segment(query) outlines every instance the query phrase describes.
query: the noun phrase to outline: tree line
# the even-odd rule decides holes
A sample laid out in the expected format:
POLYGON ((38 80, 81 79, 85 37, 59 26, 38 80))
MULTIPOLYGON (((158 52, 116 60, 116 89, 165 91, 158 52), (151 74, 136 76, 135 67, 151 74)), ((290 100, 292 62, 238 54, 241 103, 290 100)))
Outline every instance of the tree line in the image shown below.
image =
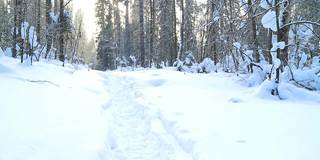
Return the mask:
POLYGON ((120 66, 137 65, 143 67, 161 67, 177 65, 176 61, 182 62, 187 58, 195 63, 199 63, 208 58, 226 72, 241 72, 252 73, 256 70, 265 70, 264 63, 270 64, 269 77, 273 73, 277 82, 287 66, 292 67, 311 66, 314 57, 319 56, 320 26, 320 3, 316 0, 208 0, 204 1, 188 0, 96 0, 96 14, 100 31, 97 40, 98 47, 97 52, 97 63, 96 68, 101 70, 114 69, 120 66))
MULTIPOLYGON (((0 0, 0 47, 13 57, 18 58, 22 61, 20 62, 38 60, 42 58, 59 60, 63 62, 68 61, 72 63, 93 63, 92 67, 101 70, 111 70, 120 67, 133 66, 162 68, 168 66, 177 66, 181 71, 191 67, 195 72, 203 72, 208 64, 217 70, 219 68, 226 72, 247 73, 257 73, 279 83, 282 74, 289 72, 292 73, 294 69, 313 68, 319 62, 320 22, 320 8, 318 0, 200 0, 96 0, 97 38, 88 42, 84 29, 83 12, 79 11, 73 15, 72 3, 78 3, 71 0, 0 0), (93 58, 92 54, 96 54, 93 58)), ((318 75, 317 69, 313 74, 318 75)))
POLYGON ((56 59, 62 62, 69 61, 73 63, 83 63, 93 61, 88 52, 92 54, 94 53, 94 40, 88 40, 83 26, 83 14, 81 11, 77 11, 73 17, 73 4, 71 0, 0 0, 0 47, 13 57, 20 59, 22 64, 24 61, 31 62, 35 60, 39 61, 41 58, 50 59, 56 59))

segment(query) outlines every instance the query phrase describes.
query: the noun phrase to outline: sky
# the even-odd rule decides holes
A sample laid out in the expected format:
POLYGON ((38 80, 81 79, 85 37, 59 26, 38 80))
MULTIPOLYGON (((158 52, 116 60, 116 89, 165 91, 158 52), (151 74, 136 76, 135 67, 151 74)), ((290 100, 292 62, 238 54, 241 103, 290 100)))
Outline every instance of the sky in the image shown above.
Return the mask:
MULTIPOLYGON (((74 0, 74 13, 76 13, 76 11, 80 9, 83 11, 84 17, 84 25, 88 38, 94 38, 95 36, 96 30, 97 32, 96 26, 95 9, 95 4, 96 0, 74 0)), ((204 2, 207 0, 196 0, 196 1, 200 2, 204 2)))

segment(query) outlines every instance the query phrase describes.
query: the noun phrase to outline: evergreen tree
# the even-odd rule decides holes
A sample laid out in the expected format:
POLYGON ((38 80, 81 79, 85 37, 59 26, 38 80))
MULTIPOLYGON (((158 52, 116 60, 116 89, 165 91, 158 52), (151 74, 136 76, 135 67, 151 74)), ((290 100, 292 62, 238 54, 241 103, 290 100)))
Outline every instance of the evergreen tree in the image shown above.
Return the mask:
POLYGON ((98 20, 97 23, 101 29, 97 40, 98 44, 97 49, 97 60, 96 69, 100 70, 115 69, 115 46, 113 34, 114 30, 112 20, 113 11, 113 7, 110 1, 111 0, 98 0, 96 4, 96 15, 98 20))

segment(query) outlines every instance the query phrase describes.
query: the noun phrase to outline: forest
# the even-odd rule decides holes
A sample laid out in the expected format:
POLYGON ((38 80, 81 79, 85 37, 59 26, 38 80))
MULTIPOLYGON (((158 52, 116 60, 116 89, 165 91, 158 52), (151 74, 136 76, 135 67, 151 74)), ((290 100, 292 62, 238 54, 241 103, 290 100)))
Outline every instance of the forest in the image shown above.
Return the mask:
POLYGON ((317 86, 311 84, 314 80, 305 83, 295 79, 294 75, 295 70, 302 70, 307 68, 312 69, 315 77, 320 71, 312 67, 319 64, 320 41, 319 4, 318 0, 209 0, 205 1, 189 0, 99 0, 95 1, 96 26, 97 30, 93 38, 88 39, 85 31, 83 18, 84 10, 73 11, 73 5, 78 1, 54 0, 2 0, 0 4, 1 19, 0 30, 0 46, 13 57, 21 59, 21 63, 28 60, 30 62, 42 59, 57 59, 63 62, 90 64, 92 68, 100 70, 112 70, 127 66, 136 67, 163 68, 169 66, 175 66, 179 71, 198 72, 209 72, 221 69, 225 72, 234 73, 256 73, 260 75, 261 83, 265 78, 273 79, 278 83, 283 73, 292 75, 289 79, 310 90, 318 89, 317 86))

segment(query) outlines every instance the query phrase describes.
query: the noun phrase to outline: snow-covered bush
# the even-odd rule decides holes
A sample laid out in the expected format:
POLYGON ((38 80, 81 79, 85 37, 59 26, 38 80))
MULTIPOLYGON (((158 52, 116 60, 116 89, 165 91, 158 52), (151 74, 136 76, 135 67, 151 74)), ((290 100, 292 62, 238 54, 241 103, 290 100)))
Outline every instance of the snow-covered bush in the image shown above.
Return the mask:
POLYGON ((217 68, 215 64, 213 63, 215 62, 210 59, 212 58, 206 58, 199 64, 200 68, 201 66, 202 72, 209 73, 213 72, 217 72, 217 68))
POLYGON ((320 68, 308 69, 298 69, 292 70, 290 71, 287 66, 284 72, 281 74, 282 82, 291 82, 297 86, 300 87, 310 90, 320 90, 320 68))
POLYGON ((270 71, 270 67, 267 65, 261 65, 261 69, 260 67, 253 67, 253 72, 249 77, 247 81, 249 87, 252 87, 257 86, 263 83, 267 78, 270 71))
POLYGON ((179 71, 183 72, 196 73, 200 73, 202 72, 202 68, 201 67, 196 61, 192 53, 190 52, 189 51, 184 60, 185 61, 182 61, 178 59, 177 60, 174 64, 174 65, 177 69, 179 71))

